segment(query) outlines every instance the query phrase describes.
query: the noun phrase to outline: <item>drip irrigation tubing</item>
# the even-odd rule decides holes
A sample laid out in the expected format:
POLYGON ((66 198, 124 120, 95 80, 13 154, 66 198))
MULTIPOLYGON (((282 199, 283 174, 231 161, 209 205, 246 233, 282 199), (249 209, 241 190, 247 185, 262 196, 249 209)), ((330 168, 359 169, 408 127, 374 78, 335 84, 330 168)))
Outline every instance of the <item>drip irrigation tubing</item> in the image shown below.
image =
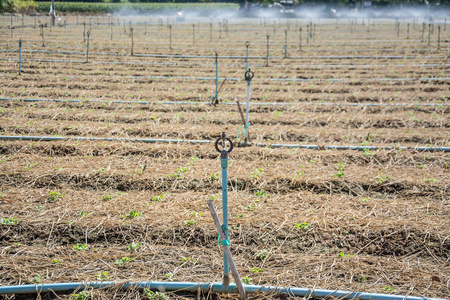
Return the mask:
MULTIPOLYGON (((281 79, 275 78, 270 78, 262 79, 262 81, 287 82, 396 82, 400 81, 402 82, 413 81, 411 82, 420 81, 450 81, 450 77, 448 78, 381 78, 377 79, 371 78, 362 79, 358 80, 350 79, 328 78, 323 79, 315 78, 308 79, 288 78, 281 79)), ((108 77, 113 78, 120 78, 143 79, 162 79, 171 80, 175 79, 188 80, 204 80, 202 81, 211 80, 216 80, 216 77, 203 77, 181 76, 126 76, 114 75, 108 77)), ((229 81, 243 81, 246 79, 239 78, 235 78, 227 77, 226 79, 229 81)), ((64 78, 77 79, 82 78, 86 78, 81 76, 63 76, 64 78)), ((0 76, 5 77, 16 77, 16 75, 0 74, 0 76)), ((37 77, 34 75, 21 75, 21 77, 26 77, 30 78, 37 77)), ((223 80, 226 78, 219 78, 219 80, 223 80)), ((107 76, 101 76, 101 78, 105 78, 107 76)), ((38 76, 39 79, 44 77, 38 76)), ((55 76, 50 76, 53 78, 55 76)))
MULTIPOLYGON (((360 55, 338 55, 334 56, 289 56, 285 58, 290 59, 309 59, 307 60, 316 59, 404 59, 427 58, 438 58, 442 59, 449 58, 449 56, 440 56, 436 55, 420 56, 413 55, 399 56, 391 55, 393 56, 382 56, 360 55)), ((201 58, 199 59, 214 58, 215 60, 215 55, 188 55, 166 54, 135 54, 132 56, 139 57, 171 58, 201 58)), ((83 55, 87 53, 83 52, 71 51, 57 51, 35 50, 22 50, 22 52, 37 53, 62 54, 79 54, 83 55)), ((91 53, 91 55, 98 55, 121 56, 128 56, 131 54, 125 53, 96 52, 95 53, 91 53)), ((234 56, 219 56, 218 59, 241 59, 246 58, 246 56, 240 55, 236 55, 234 56)), ((266 59, 268 56, 263 55, 261 56, 249 56, 249 59, 266 59)), ((18 52, 18 50, 0 50, 0 52, 18 52)), ((284 56, 273 56, 270 58, 275 58, 277 59, 284 58, 284 56)))
MULTIPOLYGON (((7 98, 0 98, 0 101, 12 101, 35 102, 48 102, 71 103, 77 103, 81 102, 86 103, 103 103, 126 104, 136 104, 149 105, 156 104, 179 105, 211 105, 211 102, 176 101, 132 101, 110 100, 100 100, 62 99, 29 99, 7 98)), ((359 107, 372 106, 376 107, 377 106, 408 106, 412 107, 417 106, 450 106, 450 103, 349 103, 347 102, 343 103, 317 102, 282 103, 270 102, 268 103, 252 102, 251 105, 264 106, 299 106, 303 105, 326 106, 354 106, 359 107)), ((221 105, 238 105, 234 102, 222 102, 221 105)), ((246 106, 246 103, 242 103, 241 106, 246 106)))
MULTIPOLYGON (((100 100, 62 99, 30 99, 8 98, 0 98, 0 101, 12 101, 35 102, 48 102, 71 103, 77 103, 81 102, 86 103, 103 103, 126 104, 136 104, 149 105, 156 104, 179 105, 211 105, 210 102, 179 101, 132 101, 110 100, 100 100)), ((359 106, 363 107, 368 106, 406 106, 449 106, 450 103, 349 103, 347 102, 343 103, 317 102, 281 103, 272 102, 266 103, 256 102, 252 102, 251 105, 264 106, 299 106, 303 105, 326 106, 359 106)), ((221 105, 238 105, 234 102, 222 102, 221 105)), ((246 106, 246 103, 242 103, 241 106, 246 106)))
MULTIPOLYGON (((202 140, 193 140, 171 139, 149 139, 127 138, 113 138, 91 137, 83 137, 39 136, 0 136, 0 140, 14 140, 37 141, 61 141, 65 140, 74 141, 99 141, 122 142, 132 142, 155 143, 175 143, 177 144, 181 143, 198 144, 210 144, 216 141, 202 140)), ((303 149, 326 150, 355 150, 359 151, 382 150, 408 150, 417 151, 440 152, 450 152, 450 147, 428 147, 418 146, 414 147, 386 146, 341 146, 329 145, 325 146, 313 145, 283 144, 273 144, 255 143, 254 145, 258 147, 279 148, 298 148, 303 149)))
MULTIPOLYGON (((221 283, 180 282, 161 282, 155 281, 133 282, 118 282, 104 281, 102 282, 84 282, 56 283, 40 284, 36 285, 30 284, 26 285, 4 286, 0 286, 0 295, 11 294, 33 294, 49 292, 80 291, 88 289, 115 288, 128 289, 148 289, 163 292, 191 291, 196 292, 201 291, 205 292, 228 293, 239 293, 236 284, 225 285, 221 283)), ((379 294, 373 293, 315 289, 290 287, 288 288, 271 286, 251 285, 242 285, 247 293, 263 292, 273 294, 286 294, 292 296, 310 298, 331 298, 348 299, 371 300, 445 300, 443 299, 386 294, 379 294)))

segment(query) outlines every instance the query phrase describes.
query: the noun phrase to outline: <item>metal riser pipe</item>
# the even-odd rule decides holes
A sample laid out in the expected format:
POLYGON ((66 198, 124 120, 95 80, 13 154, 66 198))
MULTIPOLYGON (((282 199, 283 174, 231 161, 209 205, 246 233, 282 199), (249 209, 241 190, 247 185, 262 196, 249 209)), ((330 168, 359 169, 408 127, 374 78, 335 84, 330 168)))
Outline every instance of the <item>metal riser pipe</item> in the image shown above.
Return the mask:
MULTIPOLYGON (((179 291, 190 291, 194 292, 201 291, 206 292, 229 293, 239 293, 235 284, 230 284, 226 287, 221 283, 176 282, 162 282, 155 281, 151 282, 84 282, 62 283, 56 283, 32 285, 0 286, 0 295, 11 294, 33 294, 49 292, 60 292, 78 290, 107 288, 138 289, 149 289, 162 292, 179 291)), ((298 288, 287 288, 270 286, 250 285, 243 285, 247 293, 264 292, 278 294, 286 294, 301 297, 328 298, 333 297, 341 299, 380 300, 446 300, 444 299, 430 298, 410 296, 383 294, 376 294, 360 292, 329 290, 298 288)))
MULTIPOLYGON (((202 140, 189 140, 167 139, 145 139, 123 138, 107 138, 85 137, 60 137, 38 136, 0 136, 0 140, 17 140, 40 141, 58 141, 67 140, 74 141, 107 141, 130 142, 159 143, 182 143, 205 144, 215 143, 214 141, 202 140)), ((281 144, 270 144, 256 143, 255 146, 259 147, 282 148, 299 148, 304 149, 327 150, 354 150, 358 151, 373 150, 394 150, 396 149, 403 150, 437 152, 450 152, 450 147, 393 147, 389 146, 385 147, 371 146, 337 146, 331 145, 327 146, 311 145, 281 144)))
MULTIPOLYGON (((5 98, 0 98, 0 101, 13 101, 36 102, 40 102, 77 103, 81 102, 86 103, 103 103, 126 104, 146 104, 144 105, 153 104, 184 105, 210 105, 210 102, 199 102, 177 101, 125 101, 115 100, 111 101, 93 100, 82 100, 72 99, 68 100, 60 99, 27 99, 5 98)), ((321 103, 310 102, 288 103, 258 103, 256 102, 251 105, 262 106, 293 106, 297 105, 300 106, 304 105, 325 106, 362 106, 360 107, 369 106, 401 106, 399 107, 408 106, 449 106, 449 103, 377 103, 327 103, 319 102, 321 103)), ((225 102, 220 105, 237 105, 236 103, 232 102, 225 102)), ((246 105, 245 103, 240 105, 246 105)))

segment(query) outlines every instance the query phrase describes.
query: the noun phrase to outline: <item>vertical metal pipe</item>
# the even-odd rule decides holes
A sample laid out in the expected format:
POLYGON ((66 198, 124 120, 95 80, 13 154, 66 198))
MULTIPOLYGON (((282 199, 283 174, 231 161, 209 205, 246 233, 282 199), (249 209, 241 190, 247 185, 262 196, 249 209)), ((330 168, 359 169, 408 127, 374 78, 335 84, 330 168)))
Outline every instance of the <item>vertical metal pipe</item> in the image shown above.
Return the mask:
POLYGON ((195 45, 195 24, 192 24, 192 31, 193 29, 192 33, 193 45, 195 45))
POLYGON ((20 38, 19 43, 19 75, 21 75, 21 59, 22 45, 22 41, 20 38))
POLYGON ((303 50, 301 49, 302 47, 302 27, 300 27, 299 30, 299 51, 303 50))
POLYGON ((89 55, 89 43, 90 31, 88 31, 87 34, 87 41, 86 56, 86 63, 88 63, 89 55))
POLYGON ((270 36, 271 35, 267 34, 267 47, 266 62, 266 67, 270 66, 269 65, 269 40, 270 36))
POLYGON ((172 49, 172 25, 169 25, 169 49, 172 49))
POLYGON ((130 28, 131 42, 131 55, 135 54, 134 53, 134 28, 132 27, 130 28))
POLYGON ((440 50, 440 36, 441 28, 439 24, 438 29, 438 50, 440 50))
POLYGON ((215 55, 215 59, 216 73, 216 85, 215 98, 215 102, 218 103, 218 55, 216 51, 215 55))
MULTIPOLYGON (((228 155, 225 159, 221 157, 222 177, 222 193, 223 215, 223 227, 225 236, 227 240, 229 239, 228 228, 228 176, 227 172, 228 164, 228 155)), ((227 258, 224 252, 224 285, 228 285, 229 281, 230 266, 227 258)))
POLYGON ((421 42, 424 42, 424 35, 425 27, 425 23, 421 24, 423 25, 422 28, 421 42))
POLYGON ((428 24, 428 30, 429 28, 428 33, 428 47, 430 45, 431 35, 431 23, 428 24))
POLYGON ((285 37, 284 52, 284 58, 287 58, 287 39, 288 31, 286 28, 285 33, 285 37))
POLYGON ((247 80, 247 91, 246 108, 246 116, 245 133, 245 143, 247 143, 249 134, 248 130, 249 118, 249 114, 250 96, 250 80, 247 80))

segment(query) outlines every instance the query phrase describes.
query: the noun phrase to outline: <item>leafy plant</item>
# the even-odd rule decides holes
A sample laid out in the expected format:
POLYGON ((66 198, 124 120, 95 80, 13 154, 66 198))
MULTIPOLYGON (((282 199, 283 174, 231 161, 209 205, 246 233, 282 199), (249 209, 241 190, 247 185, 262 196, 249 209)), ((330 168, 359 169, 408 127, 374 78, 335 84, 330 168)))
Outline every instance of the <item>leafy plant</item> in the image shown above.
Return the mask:
POLYGON ((17 225, 19 223, 19 219, 18 219, 14 217, 10 218, 4 218, 0 219, 0 225, 6 226, 9 225, 17 225))
POLYGON ((174 276, 172 272, 168 272, 170 273, 166 273, 165 275, 167 279, 167 280, 172 281, 174 280, 174 277, 172 276, 174 276))
POLYGON ((249 270, 250 272, 254 273, 258 273, 262 272, 262 269, 258 268, 253 268, 249 270))
POLYGON ((112 196, 108 194, 103 194, 105 195, 101 195, 103 196, 101 197, 103 201, 108 201, 113 199, 113 198, 112 196))
POLYGON ((167 192, 163 192, 161 195, 153 197, 151 200, 154 201, 160 201, 164 199, 164 198, 167 194, 167 192))
POLYGON ((72 295, 71 300, 83 300, 87 299, 90 295, 90 292, 88 291, 82 291, 82 292, 72 295))
POLYGON ((160 292, 154 292, 150 290, 146 289, 144 289, 144 292, 145 296, 149 297, 150 300, 159 300, 166 299, 165 296, 165 294, 160 292))
POLYGON ((63 195, 60 193, 55 191, 51 191, 49 192, 48 201, 52 203, 57 201, 62 198, 63 195))
POLYGON ((103 271, 101 272, 95 273, 96 279, 99 281, 105 281, 110 279, 109 275, 108 277, 108 273, 107 271, 103 271))
POLYGON ((331 176, 335 177, 342 177, 344 176, 345 166, 343 163, 339 163, 337 167, 336 166, 337 172, 331 176))
POLYGON ((210 180, 212 181, 220 179, 219 178, 219 174, 217 173, 213 173, 212 175, 211 173, 210 180))
POLYGON ((184 225, 190 227, 188 226, 193 226, 197 224, 199 222, 196 220, 185 220, 184 223, 184 225))
POLYGON ((372 156, 373 154, 374 153, 369 150, 370 149, 364 148, 363 151, 363 155, 368 156, 372 156))
POLYGON ((390 177, 386 175, 381 172, 379 172, 377 178, 376 176, 377 182, 378 183, 384 183, 390 179, 390 177))
POLYGON ((82 218, 88 215, 88 213, 84 211, 81 211, 76 214, 81 218, 82 218))
POLYGON ((83 251, 87 249, 88 247, 87 245, 80 243, 75 244, 77 245, 72 245, 73 250, 76 251, 83 251))
POLYGON ((39 283, 43 281, 45 279, 38 274, 36 274, 36 276, 35 274, 31 280, 32 282, 39 283))
POLYGON ((344 257, 351 257, 354 256, 343 252, 339 252, 338 256, 343 258, 344 257))
POLYGON ((396 290, 390 287, 391 286, 386 286, 385 289, 385 291, 390 292, 392 292, 396 290))
POLYGON ((242 278, 242 282, 246 284, 251 284, 252 280, 253 279, 247 276, 246 276, 242 278))
POLYGON ((260 250, 255 253, 255 258, 258 260, 264 261, 267 257, 269 253, 267 250, 263 249, 264 250, 260 250))
POLYGON ((311 225, 309 223, 305 222, 301 223, 295 223, 294 226, 296 228, 304 229, 305 230, 309 229, 311 225))
POLYGON ((262 168, 260 168, 256 169, 251 175, 249 175, 250 178, 257 179, 261 174, 263 170, 262 168))
POLYGON ((56 259, 54 259, 50 262, 53 264, 57 264, 61 263, 61 260, 54 258, 56 259))
POLYGON ((128 257, 127 257, 123 257, 120 259, 115 260, 115 262, 114 263, 119 266, 126 264, 133 259, 128 257))
POLYGON ((142 213, 137 212, 136 210, 132 210, 126 215, 121 215, 122 218, 127 219, 133 219, 139 217, 142 213))
POLYGON ((253 211, 255 209, 255 205, 249 205, 245 208, 249 211, 253 211))
POLYGON ((133 242, 127 246, 127 250, 130 251, 136 250, 137 249, 144 244, 142 243, 137 243, 133 242))
POLYGON ((264 198, 268 196, 269 194, 264 190, 257 190, 256 192, 256 196, 262 198, 264 198))
POLYGON ((190 215, 194 217, 196 217, 204 215, 204 213, 200 213, 196 211, 193 211, 190 215))

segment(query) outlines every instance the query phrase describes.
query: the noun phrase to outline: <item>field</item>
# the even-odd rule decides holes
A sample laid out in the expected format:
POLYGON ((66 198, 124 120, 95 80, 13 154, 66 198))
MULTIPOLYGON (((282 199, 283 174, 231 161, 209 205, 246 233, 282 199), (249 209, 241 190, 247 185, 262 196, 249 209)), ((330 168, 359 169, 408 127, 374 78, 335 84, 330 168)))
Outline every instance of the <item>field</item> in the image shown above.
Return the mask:
MULTIPOLYGON (((445 20, 435 20, 433 26, 423 25, 423 19, 382 20, 378 19, 258 19, 188 18, 185 23, 176 23, 174 17, 153 17, 63 16, 52 29, 48 17, 0 17, 0 136, 68 137, 57 142, 0 139, 0 200, 10 203, 0 205, 0 285, 107 280, 221 282, 223 265, 222 250, 217 248, 217 232, 205 201, 211 197, 221 215, 221 170, 219 156, 212 143, 143 143, 132 139, 169 139, 214 141, 223 133, 242 142, 242 123, 236 100, 246 109, 245 42, 249 41, 249 67, 256 74, 251 83, 250 125, 251 147, 237 147, 230 153, 229 180, 229 208, 231 249, 241 277, 250 284, 344 290, 443 298, 450 296, 450 153, 441 151, 416 151, 414 147, 448 147, 450 143, 449 69, 450 31, 445 20), (214 53, 218 54, 219 87, 227 77, 219 94, 220 104, 208 105, 216 90, 214 53), (365 150, 329 150, 329 145, 360 146, 365 150), (318 145, 318 149, 279 147, 274 145, 318 145), (77 137, 110 138, 114 140, 76 140, 77 137), (19 38, 22 42, 21 76, 19 72, 19 38), (369 146, 392 147, 377 150, 369 146), (89 37, 89 57, 85 54, 89 37)), ((136 298, 143 296, 142 290, 115 290, 90 290, 93 299, 136 298)), ((196 298, 196 294, 166 293, 166 299, 196 298)), ((237 295, 204 293, 205 298, 231 299, 237 295)), ((252 299, 289 297, 257 294, 252 299)))

